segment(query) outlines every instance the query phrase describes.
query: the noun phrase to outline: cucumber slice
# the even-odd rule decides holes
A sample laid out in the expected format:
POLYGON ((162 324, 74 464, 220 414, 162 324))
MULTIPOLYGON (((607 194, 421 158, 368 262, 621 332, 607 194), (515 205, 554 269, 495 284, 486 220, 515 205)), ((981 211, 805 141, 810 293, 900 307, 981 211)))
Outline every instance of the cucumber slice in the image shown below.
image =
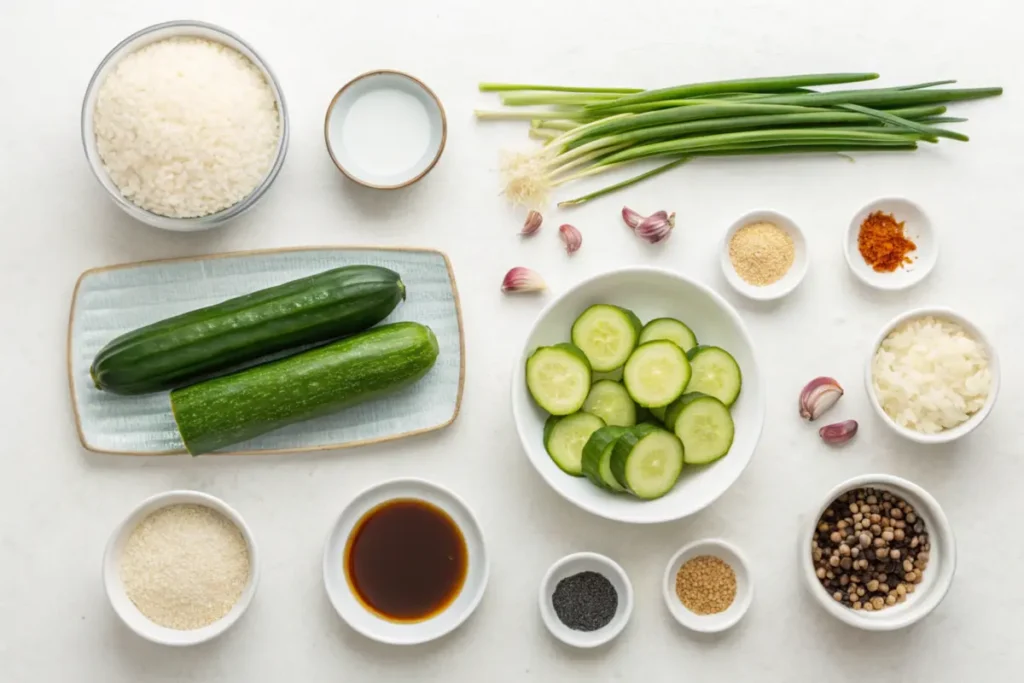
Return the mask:
POLYGON ((582 350, 588 359, 593 370, 600 372, 610 372, 620 367, 625 363, 636 346, 641 329, 640 320, 630 311, 613 305, 599 304, 590 307, 579 316, 573 324, 571 334, 572 343, 582 350))
POLYGON ((613 476, 610 466, 611 454, 617 440, 628 429, 617 426, 607 426, 599 429, 592 434, 583 449, 582 472, 590 481, 599 487, 618 492, 622 492, 626 490, 613 476))
POLYGON ((669 318, 658 318, 648 322, 642 329, 639 339, 640 344, 657 340, 667 340, 673 342, 685 352, 697 346, 697 340, 695 335, 689 327, 677 319, 669 318))
POLYGON ((546 422, 544 432, 544 445, 548 453, 557 466, 569 475, 582 476, 582 460, 584 447, 593 433, 604 426, 604 422, 599 417, 583 412, 579 412, 565 417, 551 416, 546 422))
POLYGON ((663 429, 647 425, 639 425, 624 433, 615 443, 611 456, 611 469, 615 478, 637 497, 644 499, 653 499, 663 496, 671 490, 678 479, 684 463, 684 451, 682 443, 674 434, 663 429))
POLYGON ((586 357, 579 349, 568 343, 563 343, 552 346, 537 348, 526 362, 526 383, 532 397, 539 406, 553 415, 569 415, 580 410, 588 394, 591 384, 591 369, 586 357))
POLYGON ((624 386, 617 382, 610 380, 600 380, 593 384, 581 410, 601 417, 607 425, 625 427, 634 426, 637 421, 637 415, 636 406, 624 386))
POLYGON ((667 406, 684 392, 691 378, 691 369, 685 353, 673 343, 665 340, 659 340, 640 345, 627 361, 623 376, 624 383, 630 395, 639 405, 650 408, 667 406))
POLYGON ((687 355, 691 363, 693 376, 688 391, 703 393, 718 399, 728 407, 733 405, 740 393, 742 384, 742 375, 736 360, 725 350, 715 346, 697 346, 689 351, 687 355))
POLYGON ((700 465, 712 462, 726 455, 730 450, 734 436, 734 423, 728 408, 716 398, 698 393, 685 394, 673 405, 674 409, 670 409, 669 414, 675 417, 673 430, 684 446, 684 461, 688 464, 700 465))

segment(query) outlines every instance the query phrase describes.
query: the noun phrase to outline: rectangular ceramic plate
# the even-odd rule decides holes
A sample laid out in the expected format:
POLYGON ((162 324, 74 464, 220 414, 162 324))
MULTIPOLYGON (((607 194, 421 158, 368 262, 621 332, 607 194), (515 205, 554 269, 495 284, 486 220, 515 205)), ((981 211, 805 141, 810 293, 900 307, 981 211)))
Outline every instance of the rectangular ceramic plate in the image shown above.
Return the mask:
POLYGON ((119 396, 96 390, 89 376, 89 367, 97 352, 113 338, 147 324, 240 295, 336 267, 357 264, 384 266, 399 273, 407 288, 407 298, 384 322, 415 321, 429 326, 438 338, 440 352, 435 366, 422 380, 400 393, 343 410, 337 414, 286 427, 221 452, 235 454, 298 452, 339 448, 390 440, 443 428, 456 419, 461 401, 464 375, 464 343, 459 299, 450 263, 443 253, 427 249, 321 247, 232 253, 191 258, 134 263, 85 271, 77 284, 72 303, 68 339, 69 382, 80 440, 86 449, 104 453, 136 455, 185 453, 175 426, 167 392, 138 396, 119 396))

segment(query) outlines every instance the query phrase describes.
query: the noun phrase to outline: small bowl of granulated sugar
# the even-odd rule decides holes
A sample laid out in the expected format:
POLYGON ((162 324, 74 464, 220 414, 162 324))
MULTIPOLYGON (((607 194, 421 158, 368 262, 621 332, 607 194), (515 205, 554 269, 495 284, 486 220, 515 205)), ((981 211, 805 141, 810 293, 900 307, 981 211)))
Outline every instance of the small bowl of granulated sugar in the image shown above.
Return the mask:
POLYGON ((725 278, 736 291, 749 298, 761 301, 775 300, 785 296, 795 289, 803 279, 808 268, 808 256, 804 235, 795 222, 780 213, 772 211, 755 211, 742 216, 728 230, 722 243, 721 256, 721 265, 725 278))
POLYGON ((169 491, 144 500, 114 532, 107 546, 104 559, 104 585, 114 611, 129 628, 142 637, 155 643, 173 646, 188 646, 211 640, 231 627, 246 610, 255 593, 259 576, 255 542, 246 524, 236 511, 218 498, 195 491, 169 491))

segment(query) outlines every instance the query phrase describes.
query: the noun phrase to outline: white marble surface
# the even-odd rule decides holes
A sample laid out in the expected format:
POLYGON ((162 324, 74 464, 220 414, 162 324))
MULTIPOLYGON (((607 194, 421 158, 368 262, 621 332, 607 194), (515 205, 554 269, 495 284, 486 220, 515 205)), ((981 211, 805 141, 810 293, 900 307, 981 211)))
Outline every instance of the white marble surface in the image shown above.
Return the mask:
POLYGON ((0 284, 7 321, 2 334, 4 462, 0 483, 0 679, 6 683, 397 681, 906 681, 1016 680, 1024 663, 1019 578, 1024 562, 1016 531, 1020 511, 1022 366, 1015 352, 1024 324, 1019 314, 1021 133, 1020 9, 1007 1, 905 1, 880 5, 767 0, 494 3, 475 0, 358 3, 315 0, 181 0, 175 3, 38 1, 4 3, 0 11, 0 202, 5 248, 0 251, 0 284), (135 458, 88 455, 76 443, 65 373, 65 334, 72 287, 83 269, 118 262, 240 249, 325 243, 419 245, 442 248, 452 257, 466 315, 468 374, 463 412, 453 428, 424 438, 339 453, 248 458, 135 458), (716 244, 734 217, 760 207, 778 208, 806 229, 813 264, 795 295, 774 307, 736 303, 763 350, 770 400, 764 437, 753 462, 736 486, 708 510, 684 522, 639 530, 606 522, 571 507, 546 488, 519 449, 507 404, 511 361, 541 301, 503 298, 497 286, 508 267, 527 264, 543 272, 555 290, 618 264, 649 263, 678 268, 726 291, 718 271, 716 244), (675 209, 680 217, 676 235, 659 249, 636 242, 616 217, 623 198, 607 199, 569 214, 550 214, 545 231, 525 244, 515 235, 520 219, 497 197, 496 152, 501 145, 524 143, 524 130, 514 125, 476 126, 471 118, 479 79, 650 85, 749 75, 879 69, 892 84, 956 77, 966 84, 1007 86, 1003 99, 968 105, 970 144, 947 143, 914 156, 859 159, 721 160, 678 170, 625 195, 637 210, 675 209), (237 31, 259 49, 277 71, 289 102, 294 127, 290 154, 276 185, 257 210, 221 231, 198 235, 162 233, 131 222, 105 196, 84 162, 78 131, 79 102, 93 68, 115 42, 146 24, 179 17, 203 18, 237 31), (480 516, 493 563, 490 586, 479 610, 459 632, 433 645, 398 650, 372 644, 345 627, 330 607, 320 581, 321 544, 343 503, 364 487, 393 476, 427 476, 459 491, 480 516), (804 593, 794 567, 798 522, 829 488, 846 477, 872 471, 889 471, 922 484, 943 503, 960 542, 960 567, 949 597, 929 619, 904 633, 870 636, 832 622, 804 593), (266 559, 260 590, 247 616, 221 640, 183 652, 142 642, 117 622, 102 591, 99 561, 114 525, 144 496, 173 487, 197 488, 222 497, 247 517, 266 559), (987 424, 959 446, 924 450, 890 436, 871 413, 860 382, 868 342, 885 320, 909 307, 932 303, 959 308, 987 330, 1004 357, 1004 394, 987 424), (350 76, 379 67, 407 69, 433 87, 448 108, 449 142, 440 164, 424 182, 401 194, 381 194, 344 183, 323 148, 322 117, 330 97, 350 76), (630 573, 637 594, 633 621, 610 650, 578 653, 553 642, 537 614, 536 585, 553 560, 582 548, 610 554, 630 573), (935 272, 923 285, 901 295, 868 292, 847 273, 841 238, 852 213, 874 196, 909 195, 931 212, 943 252, 935 272), (751 560, 758 596, 742 625, 723 636, 703 639, 681 631, 663 607, 659 581, 664 564, 678 547, 702 536, 724 536, 743 548, 751 560), (859 441, 841 452, 827 451, 794 412, 802 382, 822 372, 836 375, 849 389, 836 416, 863 420, 859 441), (584 233, 584 247, 569 261, 553 227, 570 219, 584 233))

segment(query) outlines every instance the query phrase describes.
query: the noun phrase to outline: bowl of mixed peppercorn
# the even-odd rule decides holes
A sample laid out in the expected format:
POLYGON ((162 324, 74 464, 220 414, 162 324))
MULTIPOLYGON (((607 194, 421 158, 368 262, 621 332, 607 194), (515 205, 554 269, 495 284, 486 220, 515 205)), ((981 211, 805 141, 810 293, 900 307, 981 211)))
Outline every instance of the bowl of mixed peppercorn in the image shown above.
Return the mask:
POLYGON ((868 286, 885 290, 899 290, 908 288, 923 280, 933 269, 937 260, 938 248, 930 220, 921 207, 907 199, 894 197, 875 200, 861 209, 852 219, 848 229, 844 245, 846 259, 853 274, 868 286))
POLYGON ((830 614, 850 625, 864 630, 887 631, 909 626, 931 613, 942 601, 951 585, 956 568, 955 540, 949 522, 936 500, 916 484, 892 475, 872 474, 853 478, 839 485, 829 492, 813 519, 813 526, 800 536, 801 570, 812 596, 830 614))

